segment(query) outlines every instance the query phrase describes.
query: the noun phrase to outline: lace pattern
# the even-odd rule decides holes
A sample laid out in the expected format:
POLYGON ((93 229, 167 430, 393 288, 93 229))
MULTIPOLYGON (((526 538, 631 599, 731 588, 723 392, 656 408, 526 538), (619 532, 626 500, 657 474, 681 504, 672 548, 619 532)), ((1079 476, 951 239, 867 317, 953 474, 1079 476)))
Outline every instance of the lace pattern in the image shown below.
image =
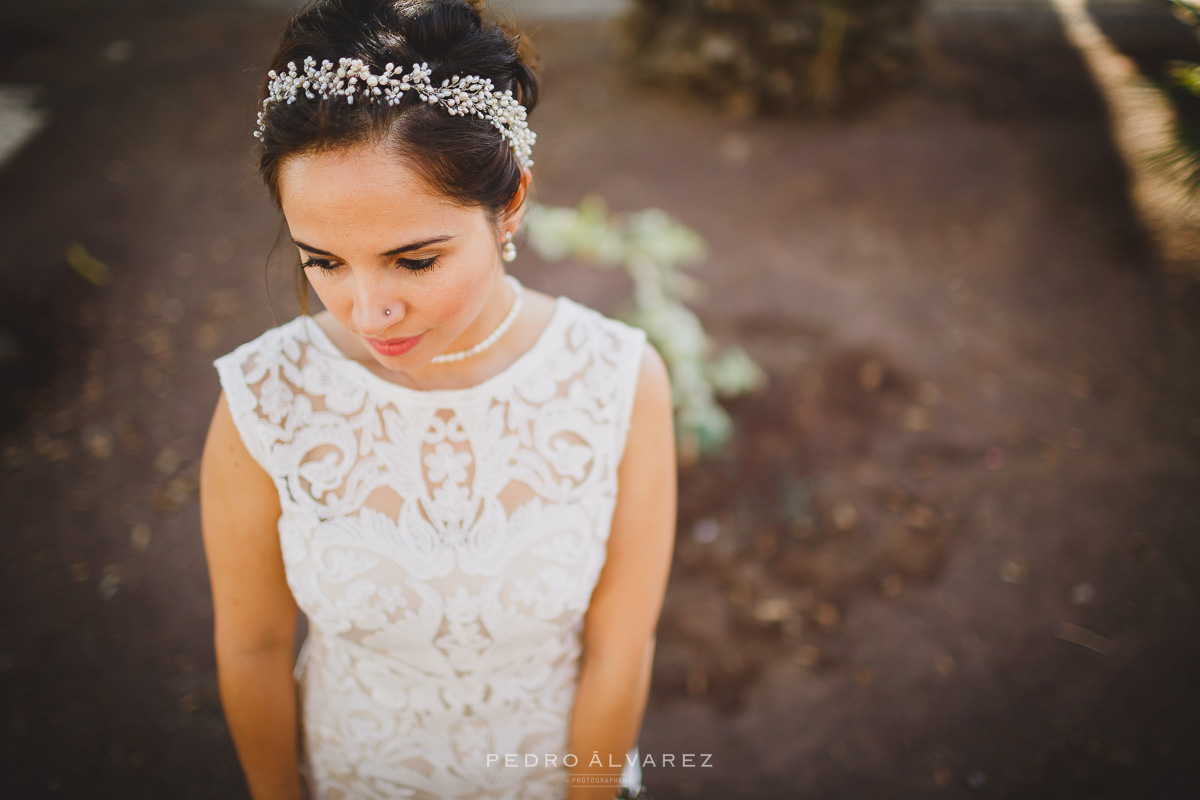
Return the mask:
MULTIPOLYGON (((578 680, 583 616, 603 565, 645 333, 561 296, 550 323, 533 347, 499 375, 468 389, 423 392, 392 384, 339 352, 311 317, 301 316, 214 360, 235 422, 249 452, 276 482, 282 508, 278 526, 288 583, 310 626, 296 669, 301 728, 302 770, 313 798, 564 798, 567 772, 562 764, 578 680)), ((641 777, 631 768, 622 779, 635 790, 641 777)))

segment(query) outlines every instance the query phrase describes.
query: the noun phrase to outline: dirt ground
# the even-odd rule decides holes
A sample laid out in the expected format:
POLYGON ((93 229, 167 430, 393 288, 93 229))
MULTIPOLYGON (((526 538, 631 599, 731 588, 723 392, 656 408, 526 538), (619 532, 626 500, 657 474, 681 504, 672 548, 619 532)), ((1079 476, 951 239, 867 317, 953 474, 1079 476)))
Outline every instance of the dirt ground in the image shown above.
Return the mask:
MULTIPOLYGON (((851 120, 749 121, 628 83, 614 66, 620 48, 605 27, 543 24, 530 32, 544 57, 545 100, 535 113, 538 199, 564 205, 598 191, 616 211, 661 207, 707 237, 711 256, 694 270, 712 289, 698 313, 718 340, 741 343, 770 373, 768 390, 730 403, 738 434, 724 450, 681 472, 679 534, 641 752, 711 754, 711 767, 646 768, 654 798, 1182 798, 1200 795, 1200 639, 1200 370, 1200 292, 1194 279, 1164 273, 1135 222, 1099 96, 1046 12, 940 12, 930 18, 938 47, 914 85, 851 120)), ((196 470, 218 387, 210 360, 297 313, 288 277, 276 270, 264 292, 264 263, 280 227, 250 160, 255 84, 282 17, 267 11, 46 15, 29 6, 0 19, 0 82, 40 85, 52 124, 0 173, 0 325, 18 339, 25 358, 3 369, 0 573, 0 755, 4 797, 246 798, 220 709, 211 645, 212 612, 199 529, 196 470), (76 241, 111 269, 110 281, 96 287, 69 270, 63 253, 76 241)), ((525 249, 512 268, 528 285, 612 311, 626 288, 615 274, 539 260, 525 249)), ((1138 22, 1111 31, 1142 59, 1193 56, 1173 26, 1138 22)))

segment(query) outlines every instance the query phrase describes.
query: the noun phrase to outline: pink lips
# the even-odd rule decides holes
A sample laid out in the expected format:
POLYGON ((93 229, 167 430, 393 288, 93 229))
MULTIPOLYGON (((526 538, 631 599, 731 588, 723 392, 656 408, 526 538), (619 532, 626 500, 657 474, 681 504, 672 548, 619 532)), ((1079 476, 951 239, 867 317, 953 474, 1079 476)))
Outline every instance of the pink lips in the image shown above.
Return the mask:
POLYGON ((367 339, 375 350, 381 354, 391 356, 395 356, 403 354, 414 348, 420 340, 421 336, 417 336, 404 339, 381 340, 371 339, 367 339))

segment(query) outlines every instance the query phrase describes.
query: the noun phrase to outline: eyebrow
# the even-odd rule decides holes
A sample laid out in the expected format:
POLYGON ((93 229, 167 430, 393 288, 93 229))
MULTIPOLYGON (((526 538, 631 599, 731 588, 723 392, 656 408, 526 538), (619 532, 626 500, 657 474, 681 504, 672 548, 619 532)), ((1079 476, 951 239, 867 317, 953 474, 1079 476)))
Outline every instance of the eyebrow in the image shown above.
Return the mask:
MULTIPOLYGON (((432 244, 440 243, 455 238, 452 236, 444 235, 426 240, 412 243, 389 250, 383 253, 384 256, 391 256, 422 248, 432 244)), ((334 254, 293 239, 294 244, 298 247, 307 251, 320 255, 329 256, 333 256, 334 254)))

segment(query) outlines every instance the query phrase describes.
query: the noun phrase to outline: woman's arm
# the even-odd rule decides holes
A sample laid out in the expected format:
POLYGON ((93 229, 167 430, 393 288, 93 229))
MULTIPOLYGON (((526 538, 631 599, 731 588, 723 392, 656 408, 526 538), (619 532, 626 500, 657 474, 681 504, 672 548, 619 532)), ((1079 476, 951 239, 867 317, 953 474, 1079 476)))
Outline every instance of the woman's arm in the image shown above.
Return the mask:
POLYGON ((648 696, 656 628, 662 606, 673 549, 677 507, 677 475, 671 391, 667 370, 658 352, 647 342, 643 355, 627 441, 618 476, 618 497, 608 543, 606 561, 591 599, 584 623, 582 672, 571 726, 569 751, 579 759, 571 774, 570 800, 613 798, 627 753, 637 741, 648 696), (606 787, 582 785, 582 776, 607 775, 615 780, 606 787))
POLYGON ((201 463, 200 498, 203 536, 214 604, 214 636, 220 693, 227 723, 254 800, 299 800, 302 796, 297 756, 297 714, 293 668, 297 607, 286 581, 277 530, 281 509, 277 490, 271 478, 249 454, 235 427, 222 391, 208 434, 201 463))

